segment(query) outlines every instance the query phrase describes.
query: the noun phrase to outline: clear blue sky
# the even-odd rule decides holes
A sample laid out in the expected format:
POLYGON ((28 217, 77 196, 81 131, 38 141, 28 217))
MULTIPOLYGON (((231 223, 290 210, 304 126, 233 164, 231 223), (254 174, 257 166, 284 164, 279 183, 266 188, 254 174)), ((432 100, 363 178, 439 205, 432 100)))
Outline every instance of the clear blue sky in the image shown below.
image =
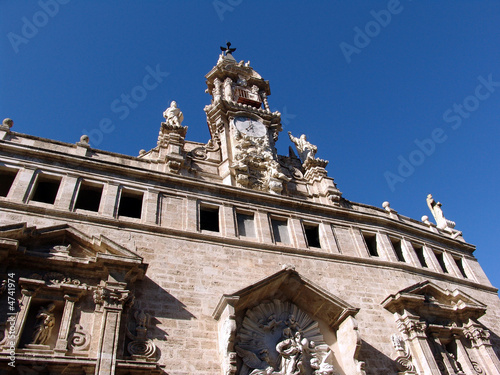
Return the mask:
POLYGON ((318 146, 317 156, 329 160, 328 170, 346 199, 379 207, 386 200, 400 213, 418 220, 424 215, 430 215, 425 200, 429 192, 442 203, 446 217, 455 221, 467 241, 477 246, 476 256, 494 285, 500 288, 498 233, 500 202, 499 194, 500 50, 500 2, 496 1, 290 1, 209 0, 205 1, 85 1, 71 0, 13 1, 1 0, 0 5, 0 117, 14 118, 14 131, 74 143, 84 132, 89 134, 95 148, 131 155, 155 146, 162 115, 171 100, 176 100, 189 127, 187 140, 206 142, 209 138, 203 107, 210 102, 203 76, 216 64, 220 46, 229 40, 237 50, 234 55, 237 60, 247 60, 271 85, 270 106, 284 114, 284 130, 278 142, 279 153, 286 153, 290 143, 285 131, 299 135, 306 132, 310 141, 318 146), (98 134, 99 122, 111 121, 112 132, 98 134), (155 71, 157 81, 144 80, 151 70, 155 71))

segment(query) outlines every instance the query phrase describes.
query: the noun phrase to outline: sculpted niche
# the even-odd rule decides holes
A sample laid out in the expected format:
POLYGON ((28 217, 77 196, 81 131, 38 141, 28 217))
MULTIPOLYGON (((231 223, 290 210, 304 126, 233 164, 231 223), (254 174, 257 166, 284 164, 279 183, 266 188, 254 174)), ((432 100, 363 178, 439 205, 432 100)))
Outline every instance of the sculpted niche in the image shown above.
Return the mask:
POLYGON ((235 350, 243 363, 239 375, 332 375, 337 374, 335 367, 331 364, 332 358, 332 353, 329 347, 325 342, 319 328, 318 323, 292 303, 275 300, 263 303, 247 311, 237 335, 235 350))

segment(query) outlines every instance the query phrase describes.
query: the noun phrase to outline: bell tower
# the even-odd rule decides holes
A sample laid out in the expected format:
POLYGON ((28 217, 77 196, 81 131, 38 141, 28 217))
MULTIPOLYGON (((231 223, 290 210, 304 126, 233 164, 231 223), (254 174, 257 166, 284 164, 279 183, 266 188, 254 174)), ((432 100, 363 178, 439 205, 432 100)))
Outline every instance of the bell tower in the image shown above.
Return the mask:
POLYGON ((223 179, 224 184, 242 187, 276 194, 280 194, 289 178, 282 173, 275 146, 279 133, 282 129, 280 112, 271 112, 268 101, 270 93, 269 82, 265 80, 250 66, 250 62, 236 61, 232 54, 236 49, 228 42, 226 47, 221 47, 222 52, 219 57, 217 64, 205 77, 208 88, 207 92, 212 96, 211 104, 205 107, 209 129, 213 142, 220 144, 222 155, 222 161, 219 167, 219 174, 223 179))

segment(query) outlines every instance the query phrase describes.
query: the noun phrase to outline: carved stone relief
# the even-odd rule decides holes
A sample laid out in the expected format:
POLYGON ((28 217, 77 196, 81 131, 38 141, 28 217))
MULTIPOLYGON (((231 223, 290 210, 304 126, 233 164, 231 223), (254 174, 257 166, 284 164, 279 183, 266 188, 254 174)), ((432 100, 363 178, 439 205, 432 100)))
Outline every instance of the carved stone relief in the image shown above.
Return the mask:
POLYGON ((237 335, 237 340, 235 348, 243 363, 240 373, 254 375, 262 374, 273 375, 329 375, 338 374, 332 363, 332 353, 329 347, 324 341, 317 322, 312 319, 295 305, 291 303, 274 300, 259 305, 252 309, 247 311, 237 335))
POLYGON ((151 316, 142 310, 136 310, 134 314, 135 325, 134 334, 127 328, 127 337, 131 340, 127 346, 127 351, 131 354, 133 358, 140 359, 152 359, 156 352, 156 346, 151 339, 147 339, 147 331, 150 326, 151 316))
POLYGON ((283 183, 291 180, 282 171, 279 163, 274 158, 273 150, 270 145, 268 137, 257 137, 246 135, 234 128, 236 145, 234 147, 234 162, 231 167, 236 179, 237 186, 262 191, 266 191, 275 194, 280 194, 283 189, 283 183))
POLYGON ((412 362, 412 357, 410 352, 405 343, 403 338, 397 334, 392 334, 391 339, 396 354, 393 358, 398 365, 399 369, 406 374, 416 374, 415 367, 412 362))

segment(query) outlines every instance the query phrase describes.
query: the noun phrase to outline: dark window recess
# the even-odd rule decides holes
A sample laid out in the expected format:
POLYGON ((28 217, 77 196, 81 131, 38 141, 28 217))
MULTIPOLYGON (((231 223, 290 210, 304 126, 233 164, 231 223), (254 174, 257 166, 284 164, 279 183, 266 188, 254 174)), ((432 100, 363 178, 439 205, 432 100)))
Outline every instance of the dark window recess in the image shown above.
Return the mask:
POLYGON ((304 225, 304 229, 307 242, 307 246, 312 247, 321 248, 321 246, 319 238, 319 227, 314 225, 304 225))
POLYGON ((390 238, 391 242, 396 254, 398 261, 402 262, 406 262, 406 261, 403 254, 401 240, 392 238, 390 238))
POLYGON ((34 193, 31 200, 50 204, 54 204, 60 184, 61 180, 60 178, 49 177, 48 175, 40 174, 37 179, 34 193))
POLYGON ((239 236, 250 237, 254 237, 256 236, 255 231, 254 219, 254 215, 250 214, 237 213, 237 218, 238 230, 239 236))
POLYGON ((370 255, 372 256, 379 257, 376 236, 375 234, 363 234, 364 239, 368 249, 370 255))
POLYGON ((9 169, 3 169, 5 170, 0 170, 0 196, 5 197, 7 196, 17 174, 17 170, 9 169))
POLYGON ((274 239, 276 243, 291 244, 288 230, 287 221, 283 220, 271 219, 271 222, 273 231, 274 239))
POLYGON ((444 273, 449 273, 446 266, 444 259, 444 257, 443 253, 439 252, 440 253, 435 253, 435 255, 441 268, 444 273))
POLYGON ((134 218, 141 218, 142 205, 143 199, 143 194, 140 192, 131 191, 127 190, 122 190, 119 206, 118 212, 118 216, 122 216, 134 218))
POLYGON ((102 185, 94 185, 82 182, 75 205, 75 209, 82 209, 90 211, 98 212, 101 198, 103 189, 102 185))
POLYGON ((467 274, 466 273, 463 265, 463 261, 462 258, 454 258, 456 264, 460 272, 464 278, 467 278, 467 274))
POLYGON ((427 268, 428 268, 425 258, 423 246, 419 245, 413 244, 413 247, 416 253, 420 263, 422 267, 427 268))
POLYGON ((205 207, 201 206, 200 209, 200 230, 206 230, 208 231, 219 232, 219 212, 218 208, 209 207, 205 207))

